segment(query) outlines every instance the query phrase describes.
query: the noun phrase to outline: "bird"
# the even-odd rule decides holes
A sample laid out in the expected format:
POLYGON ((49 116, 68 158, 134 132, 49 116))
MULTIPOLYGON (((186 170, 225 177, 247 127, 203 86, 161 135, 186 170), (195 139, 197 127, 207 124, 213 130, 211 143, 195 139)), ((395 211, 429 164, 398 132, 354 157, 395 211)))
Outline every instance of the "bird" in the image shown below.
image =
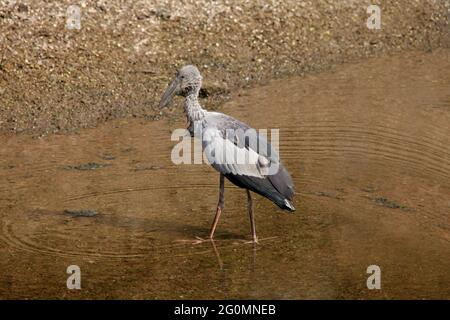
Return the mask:
POLYGON ((270 200, 280 208, 289 212, 294 212, 295 208, 293 204, 294 188, 292 177, 282 163, 278 154, 263 135, 258 134, 255 130, 243 122, 223 113, 204 110, 199 101, 199 95, 203 79, 197 67, 193 65, 185 65, 178 70, 175 77, 163 94, 159 104, 160 109, 166 107, 171 103, 174 96, 184 96, 184 111, 186 115, 188 126, 187 130, 191 136, 199 139, 208 161, 219 174, 219 197, 213 222, 209 234, 209 239, 213 241, 215 231, 224 207, 224 182, 225 178, 235 185, 247 191, 247 207, 250 223, 252 240, 253 244, 258 242, 252 196, 251 191, 270 200))

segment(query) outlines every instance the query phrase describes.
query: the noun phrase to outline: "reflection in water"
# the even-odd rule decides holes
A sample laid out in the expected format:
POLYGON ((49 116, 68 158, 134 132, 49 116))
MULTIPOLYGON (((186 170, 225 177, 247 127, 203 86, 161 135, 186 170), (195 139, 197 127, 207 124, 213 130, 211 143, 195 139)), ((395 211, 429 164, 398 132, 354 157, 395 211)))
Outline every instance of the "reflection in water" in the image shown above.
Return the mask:
POLYGON ((221 271, 222 269, 223 271, 223 262, 220 256, 220 254, 216 247, 215 242, 216 241, 212 240, 210 241, 213 248, 215 254, 217 258, 218 263, 221 271))
MULTIPOLYGON (((256 262, 257 251, 260 246, 260 245, 255 243, 252 241, 246 241, 245 244, 247 244, 252 247, 251 248, 252 257, 251 262, 251 266, 250 271, 254 271, 255 266, 256 262)), ((220 251, 218 249, 214 240, 208 240, 208 242, 210 242, 217 260, 220 270, 223 270, 223 262, 220 255, 220 251)), ((260 239, 259 242, 263 241, 264 243, 265 239, 260 239)))
POLYGON ((204 165, 174 165, 170 160, 170 130, 185 126, 181 106, 173 121, 148 122, 136 119, 113 121, 99 128, 84 130, 78 134, 49 136, 38 140, 27 136, 0 137, 0 298, 207 298, 257 299, 348 298, 450 298, 450 281, 447 274, 450 267, 450 104, 449 51, 440 50, 429 54, 416 53, 395 57, 373 59, 362 63, 340 66, 326 73, 275 81, 264 87, 248 90, 222 108, 224 112, 247 122, 256 128, 280 128, 280 153, 296 184, 296 215, 286 214, 267 200, 255 196, 256 216, 260 245, 249 244, 245 195, 229 183, 225 184, 227 201, 214 242, 194 240, 207 237, 217 198, 217 172, 204 165), (67 291, 65 269, 72 264, 81 266, 82 291, 67 291), (381 266, 382 290, 366 290, 366 267, 373 264, 381 266))

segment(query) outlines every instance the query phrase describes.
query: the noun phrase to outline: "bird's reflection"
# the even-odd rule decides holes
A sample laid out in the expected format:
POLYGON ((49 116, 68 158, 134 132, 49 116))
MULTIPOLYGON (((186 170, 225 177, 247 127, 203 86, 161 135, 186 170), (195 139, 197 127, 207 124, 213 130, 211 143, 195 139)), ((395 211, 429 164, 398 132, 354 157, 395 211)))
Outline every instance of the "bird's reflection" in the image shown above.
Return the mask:
POLYGON ((214 240, 211 240, 210 242, 214 252, 217 259, 220 270, 223 270, 223 262, 214 240))
MULTIPOLYGON (((252 242, 242 242, 247 245, 251 246, 251 270, 253 271, 255 267, 257 259, 257 251, 261 248, 261 244, 256 243, 252 242)), ((220 270, 223 270, 224 264, 220 254, 219 248, 217 245, 215 240, 211 239, 209 241, 216 257, 220 270)))
POLYGON ((204 239, 196 236, 194 240, 177 240, 176 242, 188 243, 195 246, 204 244, 207 242, 209 242, 212 249, 216 258, 219 269, 222 270, 224 269, 224 263, 220 253, 220 248, 225 249, 225 248, 229 249, 230 245, 235 246, 242 244, 246 246, 250 246, 251 257, 250 261, 251 261, 250 269, 253 271, 255 268, 257 260, 257 251, 260 250, 264 246, 260 243, 268 240, 272 240, 278 237, 272 237, 268 238, 260 239, 259 244, 252 241, 234 240, 230 243, 228 240, 224 240, 204 239), (217 244, 221 242, 227 242, 230 244, 221 246, 217 244))

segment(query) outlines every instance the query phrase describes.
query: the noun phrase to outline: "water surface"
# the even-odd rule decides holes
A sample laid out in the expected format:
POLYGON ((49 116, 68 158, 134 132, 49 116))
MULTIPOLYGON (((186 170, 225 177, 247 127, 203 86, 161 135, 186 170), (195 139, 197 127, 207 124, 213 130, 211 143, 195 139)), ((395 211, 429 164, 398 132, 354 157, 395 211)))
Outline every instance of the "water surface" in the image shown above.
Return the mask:
POLYGON ((110 122, 100 127, 69 135, 56 135, 38 139, 27 136, 0 136, 0 298, 129 298, 146 299, 209 298, 292 299, 315 298, 450 298, 450 117, 450 51, 441 50, 431 53, 413 53, 340 66, 328 72, 299 78, 276 80, 265 86, 241 92, 233 101, 223 106, 222 111, 238 118, 257 128, 280 128, 280 153, 296 184, 295 215, 286 214, 265 199, 255 195, 256 222, 260 245, 251 245, 245 192, 226 182, 225 207, 214 242, 195 243, 196 237, 206 237, 213 217, 218 195, 218 174, 206 165, 174 165, 170 159, 172 130, 186 126, 181 109, 168 120, 149 122, 135 119, 110 122), (82 290, 68 290, 66 268, 73 264, 80 266, 82 274, 82 290), (380 266, 382 273, 382 290, 368 290, 366 268, 374 264, 380 266))

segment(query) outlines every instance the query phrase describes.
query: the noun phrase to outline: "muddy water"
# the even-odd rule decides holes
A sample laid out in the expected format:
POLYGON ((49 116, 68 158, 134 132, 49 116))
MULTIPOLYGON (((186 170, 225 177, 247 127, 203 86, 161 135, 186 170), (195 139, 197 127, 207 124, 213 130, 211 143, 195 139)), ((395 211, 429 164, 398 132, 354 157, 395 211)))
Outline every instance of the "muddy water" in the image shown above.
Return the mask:
POLYGON ((285 298, 450 298, 450 99, 450 51, 438 51, 430 54, 416 53, 340 66, 329 72, 296 79, 274 81, 266 86, 242 92, 234 101, 224 106, 223 111, 239 118, 258 128, 280 128, 280 152, 296 183, 296 215, 285 214, 264 198, 256 197, 257 228, 261 243, 255 247, 247 242, 250 238, 245 192, 226 183, 224 214, 218 228, 216 241, 195 243, 195 237, 207 237, 218 194, 218 174, 206 165, 174 165, 170 160, 170 131, 185 125, 181 111, 169 120, 148 123, 141 120, 122 120, 71 135, 51 136, 39 139, 26 136, 0 137, 0 298, 285 298), (66 289, 66 267, 73 264, 81 266, 82 290, 66 289), (367 290, 368 265, 378 265, 381 269, 382 290, 367 290))

